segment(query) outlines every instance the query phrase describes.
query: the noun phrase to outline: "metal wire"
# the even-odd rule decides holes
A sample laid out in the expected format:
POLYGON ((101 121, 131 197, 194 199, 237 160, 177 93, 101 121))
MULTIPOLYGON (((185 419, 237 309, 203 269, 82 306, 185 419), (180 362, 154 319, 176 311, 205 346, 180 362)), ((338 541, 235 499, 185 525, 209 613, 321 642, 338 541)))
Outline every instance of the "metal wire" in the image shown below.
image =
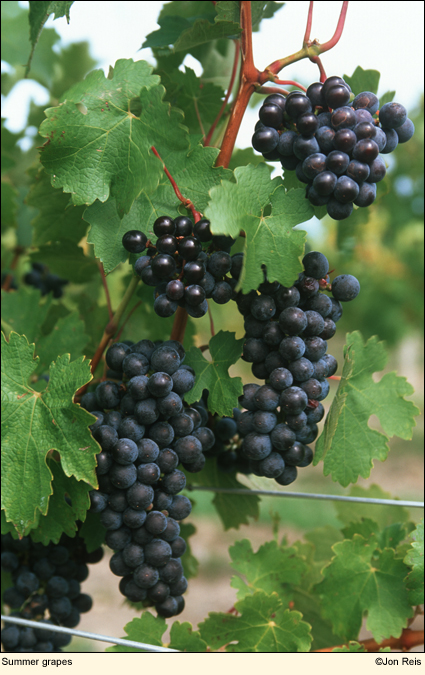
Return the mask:
POLYGON ((47 630, 62 633, 69 634, 80 637, 116 644, 127 647, 132 647, 149 652, 174 653, 180 652, 174 649, 146 644, 130 640, 112 637, 63 627, 45 623, 37 622, 10 616, 1 615, 1 619, 5 622, 26 626, 37 629, 47 630))
POLYGON ((392 499, 384 499, 360 497, 356 497, 333 495, 328 495, 307 493, 260 490, 254 490, 242 488, 225 488, 187 485, 186 489, 190 491, 210 491, 220 493, 246 495, 255 495, 274 496, 290 498, 303 498, 323 500, 328 500, 359 503, 363 503, 390 506, 402 506, 416 508, 424 508, 424 502, 420 502, 392 499))

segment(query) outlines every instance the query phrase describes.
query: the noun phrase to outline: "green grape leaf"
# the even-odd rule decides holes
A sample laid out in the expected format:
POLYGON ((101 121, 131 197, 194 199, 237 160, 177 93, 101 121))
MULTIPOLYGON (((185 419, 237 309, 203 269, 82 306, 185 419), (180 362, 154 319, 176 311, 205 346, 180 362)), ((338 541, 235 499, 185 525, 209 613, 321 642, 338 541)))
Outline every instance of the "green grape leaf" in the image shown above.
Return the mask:
MULTIPOLYGON (((373 520, 382 529, 394 523, 403 523, 409 520, 409 513, 407 509, 401 506, 373 504, 373 520)), ((371 512, 370 504, 357 503, 354 510, 352 503, 338 501, 334 503, 338 516, 338 519, 343 523, 347 524, 364 519, 370 518, 371 512)), ((393 499, 392 495, 384 490, 378 485, 373 484, 366 488, 357 485, 350 488, 349 496, 376 499, 393 499)))
POLYGON ((222 104, 223 90, 215 85, 201 80, 191 68, 185 67, 185 73, 177 69, 170 71, 160 72, 162 85, 166 88, 165 100, 173 106, 182 110, 184 114, 185 124, 191 132, 206 134, 219 113, 222 104))
MULTIPOLYGON (((157 190, 152 195, 142 191, 129 212, 120 220, 114 198, 104 203, 97 201, 85 210, 84 219, 91 224, 87 242, 94 244, 95 255, 102 261, 106 273, 110 272, 118 265, 126 260, 129 255, 122 245, 122 237, 128 230, 137 229, 142 231, 153 241, 157 241, 153 229, 154 222, 161 214, 173 217, 180 215, 178 209, 181 205, 168 178, 163 172, 157 190)), ((219 184, 224 177, 228 179, 233 175, 230 171, 222 167, 214 168, 214 163, 219 151, 214 148, 208 148, 198 145, 189 152, 170 158, 169 168, 182 194, 193 202, 198 211, 203 212, 208 202, 210 187, 219 184)))
POLYGON ((99 274, 98 267, 94 259, 85 255, 83 248, 73 242, 62 239, 61 241, 55 242, 38 247, 40 248, 29 256, 35 262, 43 262, 48 266, 49 271, 62 277, 74 283, 84 283, 91 280, 95 276, 99 274))
POLYGON ((237 37, 241 31, 239 24, 239 13, 235 14, 234 7, 228 12, 226 7, 220 9, 220 5, 233 5, 237 3, 216 3, 215 8, 212 3, 198 2, 190 7, 190 3, 184 3, 172 2, 165 6, 158 17, 158 23, 161 28, 148 35, 142 47, 163 47, 174 44, 174 51, 189 51, 195 47, 221 38, 232 37, 237 37))
MULTIPOLYGON (((16 69, 19 78, 24 77, 25 65, 28 61, 30 50, 30 44, 27 38, 23 40, 23 36, 28 36, 28 9, 20 8, 17 2, 1 2, 2 34, 1 56, 2 60, 6 61, 16 69)), ((37 81, 49 89, 57 73, 57 67, 59 60, 59 56, 53 49, 54 45, 60 40, 60 35, 52 28, 44 29, 41 35, 32 61, 31 78, 37 81)), ((33 4, 38 5, 43 3, 34 2, 33 4)))
POLYGON ((419 605, 424 603, 424 522, 423 518, 415 530, 412 534, 413 541, 410 549, 404 559, 404 563, 408 566, 412 568, 408 574, 405 581, 409 594, 409 600, 412 605, 419 605))
POLYGON ((239 396, 244 392, 241 377, 230 377, 228 370, 239 359, 242 352, 243 339, 235 340, 235 333, 220 331, 210 340, 209 347, 211 361, 206 360, 199 348, 194 347, 186 354, 185 363, 189 365, 194 369, 196 376, 195 386, 184 396, 186 402, 190 404, 200 400, 204 389, 208 389, 208 409, 212 414, 216 413, 221 416, 232 415, 233 407, 237 406, 239 396))
POLYGON ((17 224, 18 200, 18 192, 14 187, 5 181, 1 181, 1 233, 5 232, 8 228, 15 228, 17 224))
MULTIPOLYGON (((213 501, 213 503, 222 522, 225 530, 232 528, 238 529, 241 524, 249 524, 249 517, 258 520, 259 514, 259 506, 260 500, 258 496, 248 494, 232 494, 216 492, 213 501)), ((210 487, 215 487, 229 489, 240 489, 246 487, 238 481, 235 473, 225 473, 219 470, 215 459, 211 458, 206 460, 206 463, 202 471, 193 478, 195 484, 210 487)), ((192 479, 193 474, 187 475, 187 479, 192 479)))
POLYGON ((84 541, 88 552, 90 553, 94 551, 104 543, 107 530, 100 522, 100 514, 95 514, 91 512, 87 512, 85 519, 79 530, 79 535, 84 541))
MULTIPOLYGON (((122 638, 155 646, 163 646, 162 637, 167 627, 165 620, 161 617, 155 617, 148 610, 142 614, 141 618, 135 618, 123 627, 127 635, 122 638)), ((125 647, 121 645, 115 645, 105 649, 105 652, 121 653, 122 652, 140 652, 145 651, 132 647, 125 647)))
POLYGON ((145 62, 122 59, 116 62, 111 78, 106 78, 102 70, 93 71, 80 83, 71 88, 65 95, 62 104, 46 111, 47 118, 40 127, 40 134, 48 139, 42 149, 41 160, 47 172, 52 174, 52 185, 72 194, 72 203, 76 205, 91 204, 97 199, 104 203, 110 196, 115 197, 119 214, 128 213, 134 201, 142 189, 149 192, 155 189, 163 170, 162 164, 152 152, 150 147, 155 146, 164 161, 173 153, 188 150, 187 130, 181 125, 182 113, 170 109, 169 104, 163 102, 164 88, 158 84, 159 77, 152 74, 152 67, 145 62))
POLYGON ((262 591, 258 591, 252 595, 248 595, 242 600, 235 603, 235 608, 241 615, 210 612, 208 618, 198 626, 202 639, 213 649, 218 649, 226 644, 226 652, 240 653, 245 652, 268 652, 272 653, 283 652, 308 652, 311 644, 310 626, 302 620, 302 614, 284 608, 277 593, 268 595, 262 591))
POLYGON ((30 65, 33 57, 34 51, 39 39, 44 26, 51 13, 55 14, 55 19, 65 16, 69 24, 69 10, 74 1, 60 0, 48 1, 30 0, 29 5, 29 12, 28 16, 30 27, 30 39, 32 48, 25 74, 27 76, 30 70, 30 65))
POLYGON ((175 621, 171 627, 169 648, 178 650, 178 651, 191 653, 196 652, 205 652, 207 648, 206 643, 202 640, 198 631, 194 631, 191 624, 187 622, 181 623, 179 621, 175 621))
POLYGON ((341 646, 336 648, 332 650, 332 653, 364 653, 367 651, 365 646, 355 641, 350 641, 348 645, 341 646))
MULTIPOLYGON (((196 577, 198 573, 198 569, 199 565, 198 561, 193 554, 190 545, 189 538, 196 533, 196 527, 191 523, 186 523, 180 522, 180 535, 185 541, 187 546, 185 552, 181 558, 181 560, 184 570, 185 577, 188 579, 196 577)), ((192 506, 194 501, 191 498, 192 506)))
MULTIPOLYGON (((77 244, 86 233, 88 225, 83 219, 84 206, 73 206, 69 195, 53 188, 51 184, 50 176, 41 168, 33 177, 33 183, 26 199, 27 204, 38 209, 39 213, 32 222, 33 228, 33 236, 32 245, 39 246, 52 242, 67 240, 77 244)), ((61 253, 66 252, 66 246, 62 247, 61 253)))
POLYGON ((371 631, 375 640, 379 642, 392 636, 398 637, 413 613, 403 581, 406 574, 406 568, 403 562, 395 557, 394 549, 377 550, 374 535, 368 540, 356 533, 352 540, 347 540, 335 544, 333 548, 335 556, 323 572, 324 579, 315 589, 322 599, 323 616, 331 621, 335 632, 348 640, 356 638, 361 627, 363 616, 367 612, 367 629, 371 631))
POLYGON ((238 589, 238 599, 242 599, 247 595, 260 590, 268 593, 277 592, 284 605, 291 599, 291 586, 300 584, 302 576, 308 569, 304 559, 298 555, 294 548, 279 546, 276 541, 267 542, 261 546, 255 554, 252 549, 251 542, 245 538, 229 548, 229 553, 232 561, 230 566, 246 578, 232 577, 231 586, 238 589))
POLYGON ((7 337, 11 330, 22 335, 24 332, 29 342, 35 341, 40 335, 42 325, 46 319, 52 304, 52 294, 42 297, 39 289, 32 287, 21 285, 16 292, 6 292, 2 291, 2 325, 7 337))
POLYGON ((48 335, 40 337, 36 344, 36 353, 40 360, 37 368, 37 372, 43 373, 47 371, 51 362, 56 359, 58 355, 66 352, 70 353, 72 361, 82 355, 89 341, 89 337, 84 332, 84 323, 79 317, 78 312, 74 312, 63 318, 59 318, 53 329, 48 335))
POLYGON ((327 417, 324 430, 316 444, 314 465, 324 458, 324 475, 331 475, 333 480, 345 487, 351 482, 356 482, 359 476, 368 478, 373 465, 373 459, 385 460, 389 451, 388 442, 389 437, 396 435, 404 439, 410 439, 415 425, 414 417, 420 412, 411 401, 407 401, 405 397, 413 393, 413 389, 406 379, 398 376, 394 373, 386 373, 378 383, 373 380, 373 373, 383 370, 387 361, 387 354, 383 344, 376 336, 371 338, 364 344, 362 336, 358 331, 347 335, 347 343, 344 349, 345 360, 341 380, 327 417), (369 418, 374 414, 378 417, 384 433, 373 430, 368 425, 369 418))
POLYGON ((355 96, 365 91, 369 91, 376 94, 378 90, 380 75, 379 71, 373 70, 365 70, 358 65, 352 76, 343 75, 343 78, 351 88, 355 96))
MULTIPOLYGON (((66 477, 59 463, 50 459, 47 464, 53 476, 53 493, 50 497, 48 511, 45 516, 39 515, 37 527, 31 535, 33 541, 42 543, 45 547, 50 541, 57 544, 63 533, 71 537, 75 536, 77 529, 76 520, 84 521, 90 504, 88 494, 93 488, 89 485, 81 481, 77 481, 74 476, 66 477), (71 499, 71 505, 65 499, 66 495, 71 499)), ((32 529, 31 523, 26 534, 32 529)))
POLYGON ((52 493, 52 473, 45 462, 48 451, 55 450, 60 453, 61 465, 65 474, 96 488, 95 457, 99 449, 88 428, 94 417, 71 401, 76 391, 92 379, 88 361, 81 358, 71 363, 69 354, 60 355, 50 366, 48 386, 42 393, 38 393, 28 386, 28 380, 38 364, 33 358, 34 348, 25 337, 12 332, 7 343, 2 333, 2 441, 3 471, 2 507, 6 512, 6 518, 12 522, 21 535, 36 520, 38 510, 45 516, 49 506, 49 498, 52 493), (16 499, 18 493, 21 499, 16 499))
POLYGON ((301 262, 304 249, 305 232, 292 229, 298 224, 304 222, 313 216, 313 211, 302 189, 285 191, 281 178, 270 179, 271 167, 264 163, 254 166, 250 165, 235 169, 236 184, 225 181, 210 190, 211 200, 204 213, 211 222, 211 228, 214 234, 226 234, 236 238, 242 230, 246 233, 244 252, 244 264, 239 282, 244 293, 257 288, 264 279, 262 265, 267 265, 267 276, 269 281, 278 281, 284 285, 291 286, 303 268, 301 262), (266 215, 271 208, 271 215, 266 215))

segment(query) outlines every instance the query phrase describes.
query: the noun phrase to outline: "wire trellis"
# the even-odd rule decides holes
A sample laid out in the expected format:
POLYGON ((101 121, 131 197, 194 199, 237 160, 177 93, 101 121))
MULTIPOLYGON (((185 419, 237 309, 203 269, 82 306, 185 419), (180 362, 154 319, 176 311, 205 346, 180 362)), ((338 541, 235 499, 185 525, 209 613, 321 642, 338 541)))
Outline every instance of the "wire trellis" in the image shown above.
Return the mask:
POLYGON ((127 647, 131 647, 150 652, 157 652, 166 653, 171 652, 176 653, 180 651, 164 647, 147 644, 125 639, 119 638, 83 631, 33 621, 24 619, 17 617, 1 615, 1 620, 10 623, 30 627, 32 628, 46 630, 79 637, 121 645, 127 647))
POLYGON ((424 508, 424 502, 409 501, 394 499, 385 499, 361 497, 357 497, 338 495, 331 495, 308 493, 260 490, 244 488, 227 488, 200 486, 189 485, 185 488, 190 491, 209 491, 228 494, 273 496, 291 498, 301 498, 338 501, 381 505, 390 506, 402 506, 416 508, 424 508))
MULTIPOLYGON (((225 488, 189 485, 185 488, 190 491, 208 491, 218 493, 241 495, 254 495, 325 500, 391 506, 401 506, 413 508, 424 508, 424 502, 393 499, 385 499, 336 495, 329 495, 309 493, 260 490, 253 490, 246 488, 225 488)), ((1 620, 5 622, 39 629, 52 631, 89 639, 135 648, 145 652, 172 653, 181 653, 177 650, 143 643, 130 640, 62 627, 51 624, 45 624, 12 616, 1 615, 1 620)))

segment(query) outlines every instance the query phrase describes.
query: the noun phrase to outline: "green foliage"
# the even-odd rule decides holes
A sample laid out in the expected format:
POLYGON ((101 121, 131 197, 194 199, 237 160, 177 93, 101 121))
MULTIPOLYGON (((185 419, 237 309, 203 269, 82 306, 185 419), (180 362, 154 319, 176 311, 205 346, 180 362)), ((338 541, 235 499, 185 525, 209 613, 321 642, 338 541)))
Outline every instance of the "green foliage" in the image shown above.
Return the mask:
POLYGON ((291 229, 296 225, 309 219, 313 214, 311 206, 304 198, 303 189, 286 193, 279 178, 270 180, 270 167, 262 163, 255 167, 250 165, 235 169, 236 184, 223 181, 221 186, 211 189, 211 199, 205 214, 211 221, 213 234, 226 234, 236 238, 242 230, 246 233, 244 252, 244 265, 239 282, 244 293, 252 289, 257 289, 264 279, 261 265, 267 265, 267 276, 269 281, 278 281, 290 287, 302 269, 301 260, 303 255, 305 233, 291 229), (269 216, 270 205, 272 210, 269 216))
MULTIPOLYGON (((12 332, 7 343, 2 334, 2 433, 3 473, 2 506, 5 510, 7 520, 11 521, 22 536, 29 526, 36 527, 38 511, 45 516, 49 507, 53 476, 46 463, 46 454, 53 449, 59 451, 64 474, 96 487, 95 462, 94 456, 99 448, 87 428, 93 417, 71 401, 77 389, 91 379, 87 361, 80 359, 71 363, 69 354, 62 355, 50 366, 48 387, 40 395, 27 384, 37 365, 37 360, 33 360, 33 349, 25 337, 12 332), (21 494, 21 499, 16 500, 16 494, 21 494), (37 482, 32 481, 35 474, 38 478, 37 482), (32 484, 31 491, 24 488, 32 484)), ((82 483, 80 489, 82 494, 87 494, 87 486, 82 483)))
POLYGON ((347 344, 344 351, 345 359, 342 378, 327 418, 324 431, 316 444, 315 465, 324 458, 324 475, 331 474, 333 479, 344 486, 356 481, 359 475, 365 478, 369 476, 375 457, 383 462, 388 452, 387 438, 395 435, 410 440, 415 417, 419 411, 411 401, 406 401, 405 397, 413 393, 413 389, 404 378, 398 377, 393 373, 388 373, 377 383, 372 380, 373 373, 384 369, 387 361, 387 356, 383 344, 372 338, 364 345, 360 333, 356 332, 347 336, 347 344), (371 429, 368 424, 371 414, 377 415, 385 434, 371 429))
POLYGON ((232 415, 233 408, 237 406, 239 397, 244 392, 241 378, 231 378, 228 374, 228 368, 237 361, 242 351, 243 340, 235 340, 235 334, 221 331, 210 340, 209 347, 211 361, 206 360, 200 349, 193 347, 186 356, 185 362, 194 369, 196 376, 195 386, 185 395, 185 400, 190 404, 200 400, 204 389, 209 391, 207 403, 210 413, 216 413, 221 416, 232 415))
POLYGON ((413 541, 411 544, 411 548, 406 555, 404 559, 405 564, 412 568, 405 581, 409 594, 409 601, 414 605, 423 604, 424 600, 424 524, 423 519, 412 534, 413 541))

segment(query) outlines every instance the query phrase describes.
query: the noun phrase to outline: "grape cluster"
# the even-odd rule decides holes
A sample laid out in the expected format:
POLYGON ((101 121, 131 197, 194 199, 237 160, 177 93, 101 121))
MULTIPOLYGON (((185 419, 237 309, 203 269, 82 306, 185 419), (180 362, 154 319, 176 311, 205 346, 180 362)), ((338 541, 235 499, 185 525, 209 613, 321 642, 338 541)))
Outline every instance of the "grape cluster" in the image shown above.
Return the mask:
POLYGON ((40 290, 42 296, 46 295, 52 291, 54 298, 60 298, 63 294, 63 286, 69 283, 67 280, 63 279, 56 275, 50 273, 46 265, 38 262, 33 262, 31 271, 25 274, 24 279, 24 283, 40 290))
MULTIPOLYGON (((89 573, 88 564, 99 562, 103 556, 103 549, 99 548, 88 554, 84 541, 78 534, 73 538, 63 534, 58 544, 51 543, 46 546, 40 543, 34 543, 28 535, 17 541, 10 534, 2 535, 1 569, 10 574, 14 584, 4 591, 3 602, 12 609, 11 615, 49 625, 53 624, 73 628, 78 625, 81 613, 88 612, 92 606, 92 598, 87 594, 81 592, 81 583, 87 579, 89 573)), ((1 631, 1 641, 6 652, 59 652, 71 642, 72 636, 43 629, 36 629, 9 624, 1 631)))
POLYGON ((224 418, 216 423, 214 431, 218 441, 212 451, 217 457, 218 466, 224 471, 238 471, 273 478, 281 485, 288 485, 297 478, 297 468, 308 466, 314 457, 310 445, 318 436, 317 424, 324 416, 323 402, 329 391, 328 378, 337 371, 337 360, 327 352, 327 342, 336 333, 336 323, 342 316, 342 303, 356 299, 360 289, 358 280, 350 275, 338 275, 330 285, 328 275, 329 265, 325 255, 312 251, 303 258, 304 271, 292 287, 284 287, 277 282, 269 283, 266 279, 259 289, 260 293, 253 291, 245 295, 240 293, 237 298, 238 309, 244 317, 245 335, 242 358, 252 364, 252 372, 258 379, 266 381, 263 385, 252 383, 245 385, 239 401, 243 411, 234 410, 234 418, 224 418), (331 289, 332 297, 325 293, 331 289))
POLYGON ((399 103, 386 103, 379 109, 379 99, 371 92, 363 92, 354 97, 348 84, 339 76, 331 76, 323 83, 314 83, 309 86, 306 93, 294 91, 285 96, 278 93, 267 96, 259 111, 259 117, 252 140, 252 146, 268 160, 280 161, 284 170, 295 170, 297 178, 306 185, 306 196, 314 206, 326 206, 328 214, 336 220, 346 219, 352 212, 353 206, 368 207, 376 198, 376 184, 383 179, 386 173, 386 165, 379 153, 385 154, 393 151, 399 143, 407 142, 414 134, 414 124, 407 116, 406 109, 399 103))
MULTIPOLYGON (((162 318, 173 316, 179 306, 184 308, 192 318, 200 318, 208 312, 207 298, 212 298, 217 304, 225 304, 231 300, 236 282, 232 272, 232 260, 229 252, 234 240, 230 237, 211 235, 210 222, 204 218, 193 224, 191 218, 180 216, 174 219, 167 216, 158 217, 153 226, 157 240, 155 245, 149 244, 146 254, 138 258, 134 267, 136 274, 148 285, 154 287, 154 310, 162 318), (203 244, 208 244, 207 249, 203 250, 203 244)), ((131 253, 143 253, 148 243, 147 237, 139 230, 131 230, 123 236, 123 246, 131 253)))
POLYGON ((141 602, 146 606, 154 605, 159 616, 170 617, 179 614, 184 608, 183 594, 188 587, 180 559, 186 549, 185 541, 180 535, 180 523, 191 513, 191 501, 180 493, 186 485, 185 474, 178 468, 180 464, 189 472, 199 472, 205 464, 205 454, 215 443, 214 433, 205 426, 209 414, 201 404, 186 408, 181 397, 195 385, 194 371, 183 363, 185 352, 180 343, 172 340, 155 345, 148 339, 134 344, 114 343, 106 354, 106 363, 122 382, 104 381, 95 390, 82 396, 81 404, 98 418, 89 428, 103 450, 97 456, 97 471, 99 490, 91 491, 91 512, 100 513, 100 521, 106 529, 106 544, 115 551, 110 561, 111 572, 122 578, 119 585, 120 592, 132 602, 141 602))

